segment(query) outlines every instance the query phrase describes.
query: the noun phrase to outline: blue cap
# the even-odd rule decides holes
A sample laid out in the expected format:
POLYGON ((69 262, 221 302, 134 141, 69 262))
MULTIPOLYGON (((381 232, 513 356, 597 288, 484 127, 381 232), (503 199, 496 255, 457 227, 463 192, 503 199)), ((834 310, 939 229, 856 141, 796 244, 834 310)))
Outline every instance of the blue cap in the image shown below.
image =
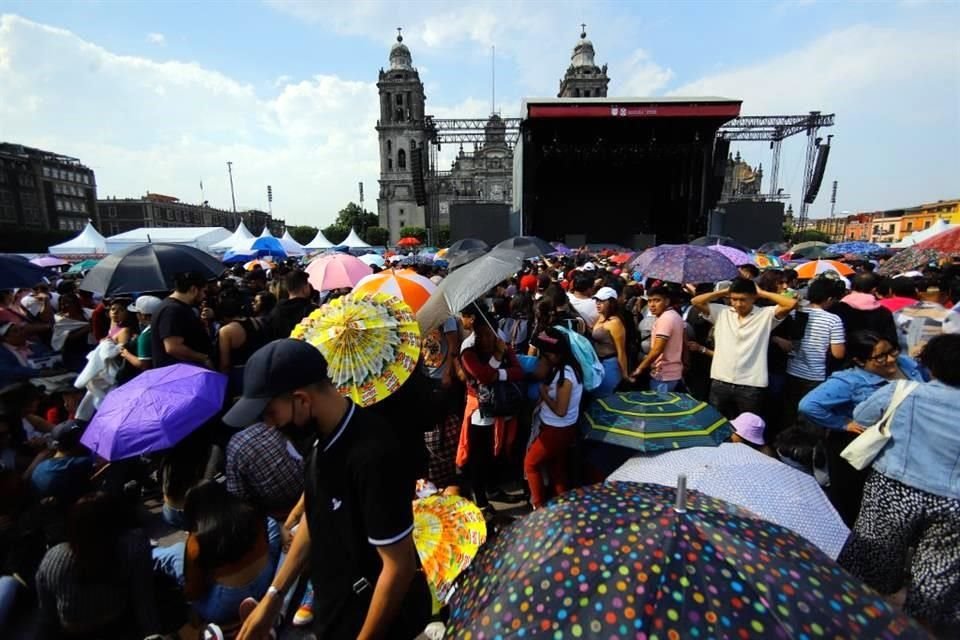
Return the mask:
POLYGON ((229 426, 243 428, 252 424, 260 418, 268 404, 272 399, 313 383, 328 380, 327 361, 318 349, 306 342, 289 338, 274 340, 259 349, 246 361, 242 396, 224 416, 223 421, 229 426))

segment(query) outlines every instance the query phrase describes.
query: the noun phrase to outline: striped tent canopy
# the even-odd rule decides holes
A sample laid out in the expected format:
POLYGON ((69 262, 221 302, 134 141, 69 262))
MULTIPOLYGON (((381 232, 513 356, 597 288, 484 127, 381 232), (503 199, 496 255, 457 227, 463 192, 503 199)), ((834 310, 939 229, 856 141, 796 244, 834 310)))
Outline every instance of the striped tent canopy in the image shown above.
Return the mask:
POLYGON ((585 416, 589 428, 586 438, 643 452, 651 452, 703 446, 715 446, 726 440, 733 433, 733 427, 715 408, 684 393, 661 393, 650 391, 618 393, 592 401, 587 410, 585 416))

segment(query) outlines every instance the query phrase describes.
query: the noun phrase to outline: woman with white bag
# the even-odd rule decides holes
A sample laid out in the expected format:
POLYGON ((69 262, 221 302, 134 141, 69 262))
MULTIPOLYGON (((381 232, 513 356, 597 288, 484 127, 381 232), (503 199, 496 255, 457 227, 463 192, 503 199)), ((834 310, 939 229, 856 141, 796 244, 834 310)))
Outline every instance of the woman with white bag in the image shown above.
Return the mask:
MULTIPOLYGON (((885 418, 890 437, 874 459, 865 487, 862 507, 851 537, 839 558, 842 565, 881 593, 894 593, 906 586, 906 612, 927 624, 942 637, 960 637, 960 421, 956 415, 960 404, 960 335, 940 335, 928 343, 920 359, 934 379, 905 392, 904 383, 886 385, 857 407, 853 419, 860 424, 872 425, 885 418), (898 401, 899 405, 891 413, 887 408, 898 401), (908 551, 915 549, 908 566, 908 551)), ((883 439, 870 428, 864 441, 883 439)))

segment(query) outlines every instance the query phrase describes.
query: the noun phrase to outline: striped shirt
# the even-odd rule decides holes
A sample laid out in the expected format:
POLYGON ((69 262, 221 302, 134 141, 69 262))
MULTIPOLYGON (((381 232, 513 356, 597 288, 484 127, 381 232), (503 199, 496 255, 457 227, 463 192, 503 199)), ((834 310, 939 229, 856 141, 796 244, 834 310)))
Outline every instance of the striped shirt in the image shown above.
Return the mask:
POLYGON ((831 345, 845 344, 845 333, 843 323, 839 317, 820 308, 811 307, 797 312, 807 314, 807 322, 802 340, 796 346, 787 364, 787 373, 792 376, 812 381, 822 381, 826 379, 827 371, 827 358, 831 345))

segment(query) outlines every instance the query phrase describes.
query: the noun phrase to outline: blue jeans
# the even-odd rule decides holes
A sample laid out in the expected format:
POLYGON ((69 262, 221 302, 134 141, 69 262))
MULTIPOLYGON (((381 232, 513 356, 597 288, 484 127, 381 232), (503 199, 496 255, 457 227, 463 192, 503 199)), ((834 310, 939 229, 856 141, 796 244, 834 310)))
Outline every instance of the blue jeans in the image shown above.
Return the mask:
POLYGON ((184 522, 184 514, 183 510, 172 507, 165 503, 162 506, 162 517, 165 522, 171 526, 179 530, 185 530, 186 528, 184 522))
MULTIPOLYGON (((270 517, 268 521, 268 538, 269 560, 259 575, 244 587, 229 587, 214 583, 210 589, 201 599, 191 602, 191 607, 204 623, 229 624, 238 620, 240 602, 249 597, 258 599, 262 597, 271 583, 277 569, 281 550, 280 543, 280 525, 270 517)), ((167 547, 160 547, 153 550, 154 570, 176 579, 181 588, 184 584, 184 559, 185 543, 181 542, 167 547)))
POLYGON ((679 380, 658 380, 651 377, 649 384, 649 390, 661 393, 673 392, 681 381, 679 380))
POLYGON ((26 591, 19 582, 11 576, 4 575, 0 577, 0 632, 6 633, 6 624, 14 608, 18 594, 22 590, 26 591))
POLYGON ((599 386, 591 392, 594 398, 600 398, 608 396, 612 394, 620 382, 622 378, 618 361, 615 355, 601 360, 601 364, 604 370, 604 375, 603 380, 599 386))

